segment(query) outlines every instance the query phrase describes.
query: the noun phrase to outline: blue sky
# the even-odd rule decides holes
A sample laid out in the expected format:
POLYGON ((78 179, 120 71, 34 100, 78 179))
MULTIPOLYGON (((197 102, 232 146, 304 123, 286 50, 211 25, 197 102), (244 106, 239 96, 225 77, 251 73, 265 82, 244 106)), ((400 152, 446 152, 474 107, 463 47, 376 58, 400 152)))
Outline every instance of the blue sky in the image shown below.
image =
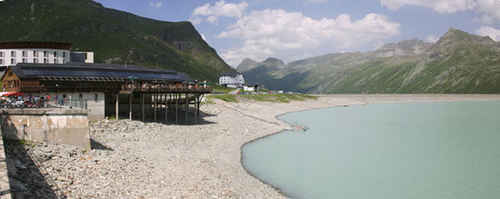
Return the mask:
POLYGON ((471 33, 489 36, 493 39, 500 41, 500 0, 223 0, 95 0, 108 7, 133 13, 140 16, 167 21, 191 21, 211 46, 215 48, 228 64, 235 66, 244 58, 248 57, 259 61, 269 57, 276 57, 288 62, 308 57, 321 55, 329 53, 373 50, 385 43, 416 38, 428 41, 433 43, 451 27, 457 28, 471 33))

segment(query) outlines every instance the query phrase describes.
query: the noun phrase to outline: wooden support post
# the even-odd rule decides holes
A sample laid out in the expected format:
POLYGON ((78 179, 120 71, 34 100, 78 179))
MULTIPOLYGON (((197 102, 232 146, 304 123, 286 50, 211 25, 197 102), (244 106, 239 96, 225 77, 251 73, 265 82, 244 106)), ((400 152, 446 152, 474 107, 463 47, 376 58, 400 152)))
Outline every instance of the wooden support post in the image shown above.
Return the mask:
POLYGON ((194 104, 194 108, 197 110, 194 110, 196 124, 197 123, 199 122, 198 115, 198 110, 197 112, 198 108, 198 96, 196 96, 195 99, 194 104))
POLYGON ((154 105, 153 103, 154 111, 154 122, 157 122, 157 101, 156 97, 157 99, 157 95, 155 92, 153 95, 153 101, 154 105))
POLYGON ((119 94, 120 93, 116 94, 115 107, 115 114, 116 120, 119 120, 119 94))
MULTIPOLYGON (((161 95, 162 101, 161 100, 162 111, 163 113, 166 112, 166 108, 165 103, 166 99, 164 98, 166 98, 165 94, 162 93, 161 95)), ((164 117, 164 120, 166 120, 166 117, 164 117)))
POLYGON ((199 118, 200 115, 200 104, 203 97, 203 94, 202 94, 199 96, 197 108, 197 114, 199 118))
POLYGON ((132 120, 133 105, 132 100, 133 100, 133 96, 132 92, 129 96, 129 119, 132 120))
POLYGON ((144 93, 141 93, 141 107, 142 111, 141 118, 142 116, 142 121, 145 122, 145 115, 144 100, 144 93))
POLYGON ((176 94, 176 124, 178 124, 178 119, 179 117, 178 112, 178 108, 179 96, 178 95, 180 94, 176 94))
POLYGON ((170 96, 170 94, 165 94, 165 122, 168 123, 168 99, 170 96))
POLYGON ((188 121, 188 116, 189 106, 188 95, 186 92, 185 97, 185 123, 189 122, 188 121))

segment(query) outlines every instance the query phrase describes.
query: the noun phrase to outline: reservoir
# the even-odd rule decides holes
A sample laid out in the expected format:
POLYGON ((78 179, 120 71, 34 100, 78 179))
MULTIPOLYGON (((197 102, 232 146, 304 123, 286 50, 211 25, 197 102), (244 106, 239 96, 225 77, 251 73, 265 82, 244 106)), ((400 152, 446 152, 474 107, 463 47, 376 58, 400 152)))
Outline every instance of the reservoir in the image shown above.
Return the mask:
POLYGON ((249 172, 261 180, 277 188, 286 195, 293 198, 316 199, 420 199, 424 198, 441 199, 500 198, 500 101, 474 102, 463 102, 396 104, 381 104, 359 105, 291 113, 279 117, 289 123, 308 127, 306 131, 289 131, 259 139, 244 146, 243 151, 242 163, 249 172))

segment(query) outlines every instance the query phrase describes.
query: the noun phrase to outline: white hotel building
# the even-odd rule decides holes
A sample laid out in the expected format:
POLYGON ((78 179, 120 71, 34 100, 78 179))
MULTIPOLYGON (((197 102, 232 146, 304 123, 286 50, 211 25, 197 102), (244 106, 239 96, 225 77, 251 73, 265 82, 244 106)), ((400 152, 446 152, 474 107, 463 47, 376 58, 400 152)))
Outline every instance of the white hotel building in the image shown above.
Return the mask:
POLYGON ((224 73, 219 76, 219 85, 228 87, 235 88, 243 87, 244 83, 245 85, 245 80, 243 74, 239 73, 224 73))
POLYGON ((66 43, 46 42, 6 42, 0 44, 0 66, 11 66, 15 65, 19 63, 29 63, 52 64, 65 64, 71 62, 70 56, 70 52, 71 44, 66 43))

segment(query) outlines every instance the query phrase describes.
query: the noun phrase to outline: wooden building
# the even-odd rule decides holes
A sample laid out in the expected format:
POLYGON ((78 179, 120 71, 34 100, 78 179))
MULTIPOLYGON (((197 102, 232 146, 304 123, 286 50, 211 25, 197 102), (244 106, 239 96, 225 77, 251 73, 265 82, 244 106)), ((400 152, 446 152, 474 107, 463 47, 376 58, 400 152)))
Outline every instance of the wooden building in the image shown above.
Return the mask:
POLYGON ((184 114, 183 120, 186 121, 189 112, 198 118, 201 99, 205 94, 211 92, 210 88, 195 83, 185 74, 170 70, 151 69, 138 66, 130 66, 99 64, 69 63, 71 64, 19 64, 7 68, 1 80, 4 92, 19 92, 29 96, 46 96, 55 101, 66 100, 84 103, 89 112, 89 119, 94 120, 102 119, 107 116, 119 118, 125 114, 131 119, 158 121, 162 120, 179 122, 180 117, 184 114), (174 118, 168 118, 172 113, 174 118))

